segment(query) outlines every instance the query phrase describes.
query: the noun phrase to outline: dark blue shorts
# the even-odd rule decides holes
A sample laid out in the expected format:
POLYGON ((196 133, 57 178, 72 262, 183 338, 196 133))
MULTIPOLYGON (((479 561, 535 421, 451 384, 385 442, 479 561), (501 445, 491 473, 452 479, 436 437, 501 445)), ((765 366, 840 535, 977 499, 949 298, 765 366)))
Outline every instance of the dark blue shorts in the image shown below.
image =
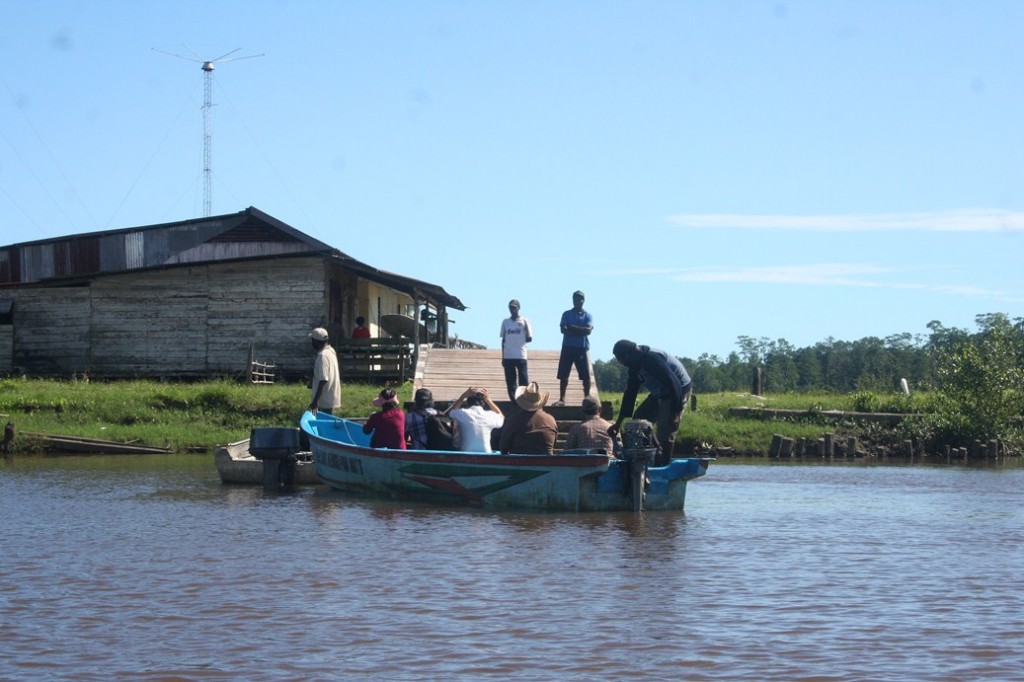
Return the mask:
POLYGON ((580 379, 585 381, 590 379, 590 366, 588 350, 584 348, 571 348, 562 347, 558 365, 557 376, 558 380, 568 380, 572 367, 575 366, 580 379))

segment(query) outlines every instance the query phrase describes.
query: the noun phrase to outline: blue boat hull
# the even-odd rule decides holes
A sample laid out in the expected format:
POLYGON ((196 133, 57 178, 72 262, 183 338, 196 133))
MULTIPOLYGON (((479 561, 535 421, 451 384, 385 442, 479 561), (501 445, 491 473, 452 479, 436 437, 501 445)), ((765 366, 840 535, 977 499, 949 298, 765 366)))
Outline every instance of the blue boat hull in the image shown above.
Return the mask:
MULTIPOLYGON (((425 500, 441 504, 458 504, 500 509, 533 509, 567 511, 596 511, 629 510, 633 508, 629 488, 629 464, 601 454, 530 455, 376 449, 369 446, 369 437, 356 422, 321 414, 314 416, 307 412, 299 425, 308 437, 317 474, 321 481, 336 490, 378 496, 425 500)), ((650 468, 644 506, 646 510, 683 510, 687 480, 705 475, 710 460, 701 458, 673 460, 668 466, 650 468)))

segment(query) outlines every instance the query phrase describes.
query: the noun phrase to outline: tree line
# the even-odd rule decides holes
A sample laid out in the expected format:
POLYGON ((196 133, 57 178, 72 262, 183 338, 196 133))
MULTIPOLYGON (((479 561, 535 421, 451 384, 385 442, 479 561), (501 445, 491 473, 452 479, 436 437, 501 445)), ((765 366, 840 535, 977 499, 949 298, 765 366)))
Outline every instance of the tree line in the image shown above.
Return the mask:
MULTIPOLYGON (((1011 318, 1002 312, 976 315, 976 331, 944 326, 939 320, 928 323, 929 334, 902 333, 884 338, 868 337, 852 342, 829 338, 812 346, 799 348, 782 339, 774 340, 744 336, 737 338, 738 349, 724 358, 706 353, 696 358, 680 357, 690 374, 695 392, 751 391, 754 381, 754 369, 759 367, 765 392, 897 393, 904 378, 913 390, 935 392, 937 420, 932 429, 957 441, 973 437, 1001 437, 1020 431, 1019 418, 1024 412, 1024 318, 1011 318)), ((617 360, 594 362, 597 384, 605 391, 621 392, 625 389, 628 372, 617 360)))

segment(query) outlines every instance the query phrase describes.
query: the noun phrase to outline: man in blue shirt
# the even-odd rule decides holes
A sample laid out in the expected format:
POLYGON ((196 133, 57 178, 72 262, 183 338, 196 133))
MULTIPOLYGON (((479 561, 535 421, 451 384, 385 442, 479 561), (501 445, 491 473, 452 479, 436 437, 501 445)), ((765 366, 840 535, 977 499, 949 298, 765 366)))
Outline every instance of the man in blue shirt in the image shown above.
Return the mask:
POLYGON ((590 395, 591 380, 589 354, 589 336, 593 329, 592 315, 583 309, 585 297, 582 291, 573 292, 573 308, 564 312, 561 318, 560 327, 563 337, 563 341, 558 366, 557 377, 560 381, 560 398, 551 407, 560 407, 565 405, 565 399, 570 371, 574 365, 583 384, 584 395, 590 395))
POLYGON ((630 417, 654 422, 660 450, 656 465, 665 466, 671 461, 674 444, 684 408, 691 392, 692 384, 686 369, 676 357, 664 351, 623 339, 614 344, 613 353, 616 360, 628 368, 629 372, 626 389, 623 395, 619 417, 609 429, 609 433, 614 438, 619 431, 624 420, 630 417), (634 407, 641 383, 647 388, 649 395, 634 413, 634 407))

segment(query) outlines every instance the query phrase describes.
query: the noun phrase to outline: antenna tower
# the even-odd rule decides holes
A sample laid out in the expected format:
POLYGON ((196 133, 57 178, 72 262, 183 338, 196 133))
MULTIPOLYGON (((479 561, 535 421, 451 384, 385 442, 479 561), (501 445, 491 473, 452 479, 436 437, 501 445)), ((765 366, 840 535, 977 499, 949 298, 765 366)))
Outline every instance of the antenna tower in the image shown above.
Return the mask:
POLYGON ((200 63, 204 74, 204 100, 202 108, 203 118, 203 156, 204 194, 203 217, 209 217, 212 213, 212 73, 215 69, 214 64, 222 63, 264 56, 262 54, 228 58, 242 48, 237 48, 211 60, 203 59, 185 44, 184 48, 193 55, 187 56, 153 48, 154 51, 183 59, 200 63))

